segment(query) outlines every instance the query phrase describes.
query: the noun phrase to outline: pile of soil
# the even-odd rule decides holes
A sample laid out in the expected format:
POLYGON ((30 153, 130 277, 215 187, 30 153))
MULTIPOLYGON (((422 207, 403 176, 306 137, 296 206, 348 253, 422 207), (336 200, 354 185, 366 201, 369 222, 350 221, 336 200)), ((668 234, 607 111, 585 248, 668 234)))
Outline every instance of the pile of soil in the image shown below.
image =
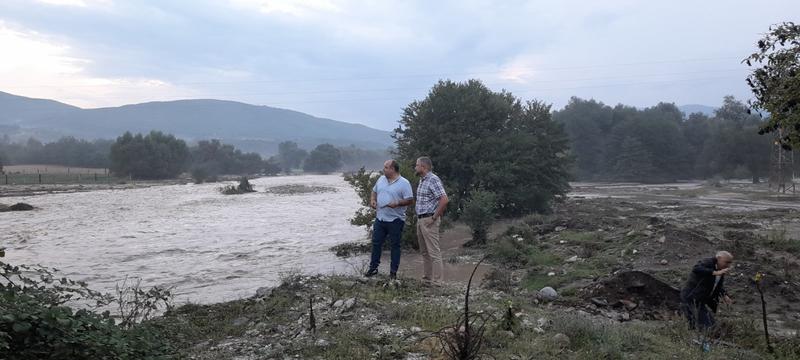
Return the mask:
POLYGON ((663 281, 658 279, 647 273, 640 271, 622 271, 589 286, 586 290, 585 299, 590 302, 600 307, 618 308, 637 315, 641 318, 659 319, 669 315, 680 309, 680 290, 663 281))

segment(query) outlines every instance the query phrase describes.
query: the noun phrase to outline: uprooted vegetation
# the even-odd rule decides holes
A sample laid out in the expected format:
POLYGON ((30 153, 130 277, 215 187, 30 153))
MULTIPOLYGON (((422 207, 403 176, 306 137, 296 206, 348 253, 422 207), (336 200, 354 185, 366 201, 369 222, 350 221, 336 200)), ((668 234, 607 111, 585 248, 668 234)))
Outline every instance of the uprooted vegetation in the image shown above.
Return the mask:
POLYGON ((296 184, 292 184, 288 185, 283 185, 270 187, 265 190, 268 193, 280 195, 294 195, 314 193, 323 193, 334 192, 337 190, 332 187, 312 185, 296 184))

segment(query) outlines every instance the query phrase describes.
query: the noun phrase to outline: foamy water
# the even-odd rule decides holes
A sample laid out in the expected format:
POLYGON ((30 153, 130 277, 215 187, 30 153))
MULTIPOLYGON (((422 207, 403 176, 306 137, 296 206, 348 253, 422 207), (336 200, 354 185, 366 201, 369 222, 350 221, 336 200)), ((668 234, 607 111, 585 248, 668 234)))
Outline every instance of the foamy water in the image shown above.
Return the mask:
POLYGON ((176 300, 209 303, 250 296, 258 287, 276 285, 282 273, 298 270, 309 273, 345 272, 353 269, 348 263, 335 257, 328 249, 339 243, 364 239, 365 231, 348 223, 359 204, 356 194, 338 175, 260 178, 252 181, 258 193, 224 196, 216 190, 221 184, 159 186, 139 189, 96 191, 76 193, 2 198, 4 203, 27 202, 38 208, 34 211, 0 213, 0 247, 7 247, 5 262, 16 264, 39 264, 60 269, 64 275, 77 280, 87 280, 93 289, 110 291, 127 276, 141 278, 144 286, 160 285, 174 287, 176 300), (284 195, 264 193, 265 188, 285 184, 298 184, 333 187, 337 192, 284 195))

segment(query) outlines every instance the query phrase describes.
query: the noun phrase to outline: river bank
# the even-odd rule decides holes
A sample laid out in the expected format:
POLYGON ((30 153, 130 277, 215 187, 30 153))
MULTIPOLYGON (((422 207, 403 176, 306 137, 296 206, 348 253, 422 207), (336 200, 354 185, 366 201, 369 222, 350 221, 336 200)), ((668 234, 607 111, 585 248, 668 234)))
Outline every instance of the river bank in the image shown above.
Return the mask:
POLYGON ((489 256, 474 278, 470 309, 486 320, 482 350, 487 356, 500 359, 701 358, 749 359, 796 358, 800 325, 800 258, 800 214, 796 197, 770 195, 763 186, 684 184, 654 185, 622 184, 577 184, 567 200, 550 213, 496 223, 486 247, 462 248, 469 236, 462 224, 443 233, 448 284, 431 288, 419 282, 419 256, 412 252, 403 254, 399 282, 390 282, 385 274, 368 280, 357 275, 365 267, 366 254, 339 260, 327 249, 345 241, 365 241, 364 230, 346 224, 358 201, 339 177, 291 178, 291 184, 335 188, 334 192, 287 195, 264 192, 265 188, 289 184, 272 178, 253 181, 263 192, 230 198, 215 193, 212 185, 178 185, 108 193, 104 191, 36 197, 46 205, 38 213, 1 221, 48 231, 27 233, 13 227, 9 256, 12 263, 24 257, 47 260, 94 285, 114 286, 114 273, 143 275, 149 284, 177 284, 176 308, 150 322, 167 338, 181 357, 200 359, 443 359, 442 341, 462 332, 457 320, 463 310, 465 283, 478 258, 489 256), (733 252, 737 261, 725 284, 736 303, 720 310, 711 353, 704 353, 676 309, 674 297, 693 264, 721 248, 733 252), (757 272, 764 272, 769 326, 778 350, 774 356, 767 353, 760 330, 760 302, 750 279, 757 272), (275 230, 263 236, 285 242, 276 248, 253 240, 252 228, 275 230), (99 240, 105 255, 85 256, 95 243, 71 242, 64 231, 78 238, 99 240), (92 224, 69 215, 95 207, 92 224), (55 246, 61 251, 58 258, 43 256, 55 246), (307 218, 331 220, 327 223, 308 223, 307 218), (115 204, 115 208, 98 207, 99 202, 115 204), (169 262, 169 270, 156 266, 169 262), (541 289, 551 287, 557 295, 541 289))
MULTIPOLYGON (((489 245, 479 249, 450 248, 449 257, 471 269, 476 258, 489 254, 490 270, 474 279, 470 307, 473 316, 482 318, 471 331, 476 333, 485 320, 481 348, 485 357, 503 359, 653 359, 674 358, 697 359, 793 359, 800 355, 800 278, 796 277, 800 266, 800 216, 793 198, 776 201, 760 190, 738 185, 720 188, 665 186, 644 188, 638 185, 577 186, 572 197, 548 215, 535 215, 497 225, 489 245), (695 342, 698 335, 688 331, 677 307, 676 296, 694 262, 712 256, 717 249, 730 250, 736 258, 734 268, 725 283, 736 303, 720 309, 710 354, 695 342), (772 355, 766 349, 760 322, 760 301, 750 278, 757 272, 764 273, 769 324, 776 350, 772 355), (557 296, 541 290, 552 286, 557 296)), ((350 275, 285 276, 280 286, 259 289, 257 296, 226 303, 176 308, 158 321, 172 331, 182 353, 195 359, 259 359, 263 358, 346 359, 445 359, 442 344, 464 330, 458 324, 464 305, 465 283, 456 281, 437 288, 423 285, 414 272, 408 272, 392 283, 384 275, 374 280, 350 275)))

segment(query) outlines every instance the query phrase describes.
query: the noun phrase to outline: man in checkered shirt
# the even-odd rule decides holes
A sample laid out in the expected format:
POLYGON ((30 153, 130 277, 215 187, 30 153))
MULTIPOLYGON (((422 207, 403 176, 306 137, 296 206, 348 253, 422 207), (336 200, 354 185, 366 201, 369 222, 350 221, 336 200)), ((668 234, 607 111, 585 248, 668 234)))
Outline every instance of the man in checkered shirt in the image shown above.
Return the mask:
POLYGON ((420 157, 416 162, 415 168, 416 174, 420 177, 415 208, 418 219, 417 224, 417 234, 420 251, 423 258, 424 270, 423 280, 438 283, 442 282, 443 264, 439 240, 440 236, 439 229, 441 222, 441 218, 449 201, 440 178, 432 172, 433 166, 430 157, 420 157))

